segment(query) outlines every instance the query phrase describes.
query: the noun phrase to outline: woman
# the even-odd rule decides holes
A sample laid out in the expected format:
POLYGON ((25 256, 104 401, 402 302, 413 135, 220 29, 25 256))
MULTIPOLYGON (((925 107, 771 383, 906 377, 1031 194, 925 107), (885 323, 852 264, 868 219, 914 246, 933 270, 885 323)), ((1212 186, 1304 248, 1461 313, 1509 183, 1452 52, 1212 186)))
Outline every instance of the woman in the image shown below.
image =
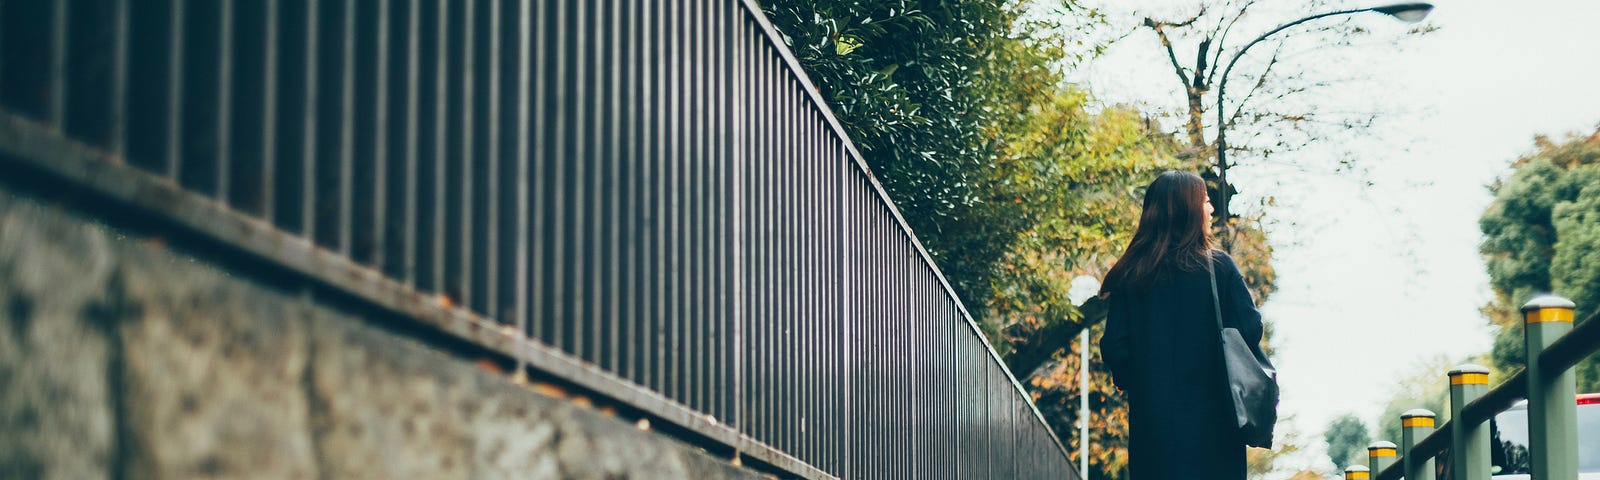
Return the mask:
POLYGON ((1152 182, 1146 191, 1139 226, 1128 248, 1108 273, 1100 293, 1111 304, 1100 349, 1116 386, 1123 391, 1129 406, 1129 476, 1134 480, 1185 479, 1245 479, 1245 446, 1237 428, 1226 377, 1213 305, 1210 272, 1215 272, 1224 325, 1238 329, 1248 343, 1256 349, 1262 334, 1262 322, 1237 266, 1227 254, 1211 248, 1210 222, 1213 209, 1208 201, 1204 181, 1192 173, 1168 171, 1152 182))

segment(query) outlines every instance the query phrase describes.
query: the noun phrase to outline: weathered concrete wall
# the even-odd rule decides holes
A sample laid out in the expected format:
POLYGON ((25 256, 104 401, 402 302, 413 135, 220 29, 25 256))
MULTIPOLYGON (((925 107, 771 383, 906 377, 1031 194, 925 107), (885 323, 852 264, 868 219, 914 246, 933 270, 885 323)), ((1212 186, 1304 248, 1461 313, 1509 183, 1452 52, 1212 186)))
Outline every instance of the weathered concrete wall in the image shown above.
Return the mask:
POLYGON ((685 445, 568 402, 538 395, 441 351, 376 326, 357 314, 318 304, 307 295, 281 290, 169 249, 158 240, 121 233, 61 207, 0 189, 0 344, 0 479, 345 478, 491 479, 498 478, 757 478, 761 476, 685 445))

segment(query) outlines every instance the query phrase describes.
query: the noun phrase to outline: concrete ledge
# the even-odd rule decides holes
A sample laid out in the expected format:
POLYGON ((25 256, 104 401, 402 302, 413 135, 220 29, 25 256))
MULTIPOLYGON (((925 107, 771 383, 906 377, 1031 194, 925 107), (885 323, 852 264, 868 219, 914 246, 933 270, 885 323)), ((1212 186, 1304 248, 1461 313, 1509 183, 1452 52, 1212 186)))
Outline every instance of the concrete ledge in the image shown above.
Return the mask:
POLYGON ((0 478, 414 478, 447 479, 534 478, 761 478, 758 473, 570 402, 536 394, 454 355, 378 326, 375 319, 318 302, 292 285, 270 285, 171 250, 159 239, 132 235, 98 224, 75 211, 0 189, 0 324, 0 478))

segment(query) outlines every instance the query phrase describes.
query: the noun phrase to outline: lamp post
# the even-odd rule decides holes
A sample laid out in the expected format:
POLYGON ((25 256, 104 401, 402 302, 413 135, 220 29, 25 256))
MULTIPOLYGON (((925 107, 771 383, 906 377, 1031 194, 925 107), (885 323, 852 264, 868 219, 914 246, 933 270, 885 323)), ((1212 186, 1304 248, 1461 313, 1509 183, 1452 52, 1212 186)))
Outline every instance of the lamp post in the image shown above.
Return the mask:
POLYGON ((1228 75, 1239 59, 1253 46, 1273 35, 1290 27, 1313 20, 1329 17, 1366 12, 1374 12, 1386 14, 1407 23, 1419 22, 1433 9, 1433 5, 1428 3, 1402 3, 1383 6, 1345 10, 1323 13, 1304 17, 1281 25, 1257 37, 1238 50, 1224 70, 1217 83, 1217 125, 1216 154, 1218 174, 1218 204, 1214 207, 1225 227, 1231 214, 1229 207, 1230 193, 1227 179, 1226 142, 1225 138, 1226 118, 1224 111, 1224 93, 1228 75))
MULTIPOLYGON (((1080 332, 1080 362, 1079 380, 1080 403, 1078 419, 1079 435, 1079 478, 1088 479, 1088 439, 1089 407, 1088 403, 1089 389, 1088 371, 1089 355, 1089 330, 1086 325, 1080 332)), ((1096 295, 1102 283, 1095 276, 1081 275, 1071 281, 1068 293, 1069 299, 1074 305, 1080 306, 1096 295)))

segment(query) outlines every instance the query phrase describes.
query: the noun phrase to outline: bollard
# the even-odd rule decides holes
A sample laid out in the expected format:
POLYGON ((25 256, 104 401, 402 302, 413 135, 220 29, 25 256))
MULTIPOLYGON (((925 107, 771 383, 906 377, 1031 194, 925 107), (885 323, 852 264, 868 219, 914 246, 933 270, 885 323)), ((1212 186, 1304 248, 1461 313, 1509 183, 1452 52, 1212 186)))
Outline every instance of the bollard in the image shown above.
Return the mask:
POLYGON ((1377 441, 1369 445, 1368 452, 1369 467, 1372 474, 1377 475, 1394 463, 1397 455, 1397 447, 1394 443, 1386 441, 1377 441))
POLYGON ((1425 409, 1414 409, 1404 412, 1401 417, 1402 427, 1402 446, 1407 450, 1401 455, 1404 462, 1404 478, 1408 480, 1435 480, 1434 460, 1431 456, 1424 458, 1420 455, 1414 455, 1409 449, 1435 430, 1435 413, 1425 409))
POLYGON ((1568 299, 1551 295, 1535 297, 1522 307, 1525 323, 1526 368, 1528 387, 1529 468, 1533 479, 1559 479, 1568 480, 1577 478, 1577 451, 1575 374, 1570 366, 1557 373, 1544 372, 1539 362, 1539 353, 1573 328, 1575 304, 1568 299))
POLYGON ((1450 461, 1455 480, 1489 480, 1491 466, 1489 432, 1483 422, 1470 424, 1461 417, 1462 408, 1468 403, 1483 395, 1488 389, 1488 368, 1473 364, 1463 364, 1449 371, 1450 387, 1450 402, 1451 418, 1454 425, 1451 430, 1451 450, 1450 461))
POLYGON ((1347 480, 1366 479, 1370 479, 1370 472, 1367 466, 1353 465, 1345 468, 1344 477, 1347 480))

